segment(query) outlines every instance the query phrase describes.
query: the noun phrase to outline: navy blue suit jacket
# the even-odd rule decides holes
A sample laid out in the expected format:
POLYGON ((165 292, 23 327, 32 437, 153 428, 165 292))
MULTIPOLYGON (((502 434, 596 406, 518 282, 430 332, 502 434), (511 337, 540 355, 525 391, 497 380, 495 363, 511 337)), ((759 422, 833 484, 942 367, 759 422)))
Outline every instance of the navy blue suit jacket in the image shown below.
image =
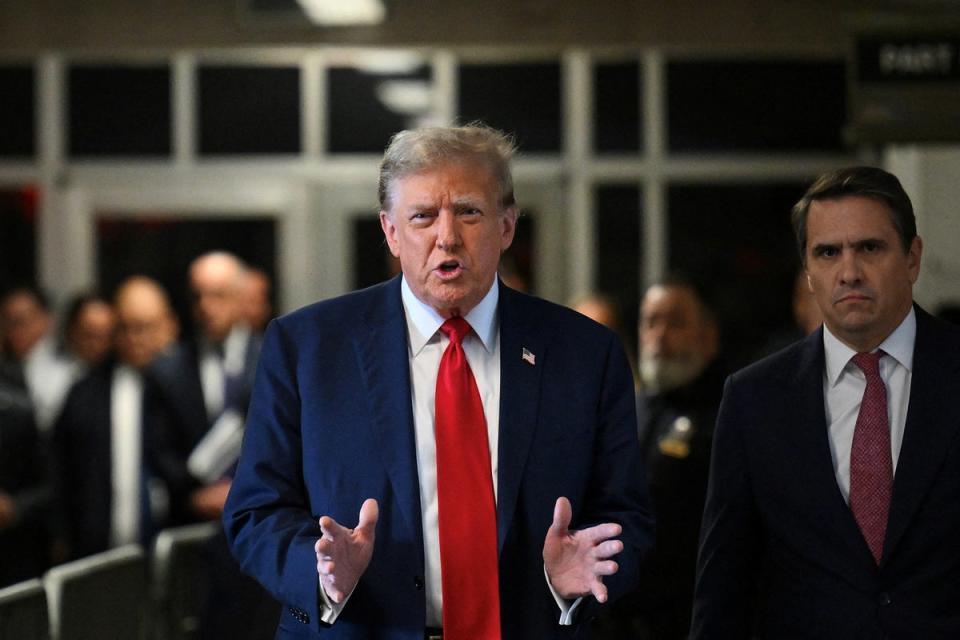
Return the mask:
POLYGON ((936 320, 916 306, 917 324, 911 387, 903 442, 896 469, 888 526, 881 562, 878 568, 838 487, 829 446, 823 395, 824 353, 822 331, 728 378, 715 433, 711 474, 702 532, 692 638, 815 638, 819 639, 900 638, 960 638, 960 402, 960 329, 936 320))
MULTIPOLYGON (((224 516, 228 539, 241 565, 285 605, 277 637, 422 640, 425 622, 423 541, 406 331, 399 277, 381 285, 316 304, 274 321, 267 331, 249 413, 243 451, 224 516), (337 621, 329 627, 319 621, 319 588, 314 545, 321 533, 316 520, 326 514, 345 524, 355 523, 363 500, 376 497, 380 512, 372 561, 337 621)), ((606 581, 614 598, 634 585, 639 556, 651 543, 652 523, 639 467, 632 379, 623 350, 614 334, 571 310, 500 287, 501 382, 497 518, 503 639, 569 637, 582 627, 559 627, 559 613, 543 574, 542 547, 556 498, 564 495, 572 501, 575 527, 611 520, 623 524, 625 549, 618 557, 620 572, 606 581), (524 347, 536 356, 535 366, 521 359, 524 347)), ((592 597, 578 619, 584 621, 596 605, 592 597)))

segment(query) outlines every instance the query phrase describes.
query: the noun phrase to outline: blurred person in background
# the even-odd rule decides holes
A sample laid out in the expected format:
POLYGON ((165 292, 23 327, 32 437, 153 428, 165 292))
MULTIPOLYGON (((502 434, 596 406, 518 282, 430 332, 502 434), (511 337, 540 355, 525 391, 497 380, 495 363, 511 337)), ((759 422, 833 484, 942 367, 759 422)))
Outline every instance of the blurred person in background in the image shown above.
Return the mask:
POLYGON ((71 364, 58 353, 56 335, 52 313, 47 297, 36 287, 20 286, 11 290, 0 299, 0 323, 4 340, 3 350, 9 366, 17 372, 16 376, 26 387, 33 407, 36 426, 44 436, 49 433, 73 381, 71 364))
POLYGON ((801 269, 795 278, 791 300, 791 323, 770 335, 763 346, 756 354, 754 359, 758 360, 781 350, 816 331, 823 322, 823 315, 810 290, 806 274, 801 269))
POLYGON ((171 416, 172 442, 181 459, 177 499, 185 519, 213 520, 219 517, 229 486, 229 472, 238 455, 244 417, 259 348, 259 339, 253 335, 243 315, 243 297, 246 267, 236 256, 225 252, 212 252, 196 258, 189 267, 189 287, 193 305, 193 335, 156 361, 151 368, 151 376, 155 384, 154 391, 171 416))
POLYGON ((616 300, 612 297, 601 293, 589 293, 572 300, 567 306, 614 331, 621 340, 627 353, 636 384, 639 385, 636 360, 634 356, 633 341, 628 339, 623 324, 616 300))
POLYGON ((158 477, 159 468, 155 408, 144 402, 144 369, 176 339, 176 325, 166 293, 155 281, 142 276, 135 276, 124 281, 117 290, 111 315, 117 318, 116 355, 94 368, 71 389, 54 431, 58 505, 56 516, 59 540, 68 558, 78 558, 129 543, 148 544, 155 532, 164 524, 168 508, 168 493, 158 477))
POLYGON ((267 324, 273 317, 273 309, 271 299, 271 292, 272 286, 270 278, 264 270, 256 267, 248 267, 245 271, 242 298, 242 312, 243 318, 254 334, 261 335, 267 324))
POLYGON ((699 532, 707 484, 713 429, 723 388, 723 373, 719 357, 719 332, 715 317, 695 284, 681 277, 672 277, 649 287, 642 298, 639 324, 641 388, 637 404, 640 444, 656 521, 657 534, 652 552, 642 561, 640 587, 616 605, 610 616, 599 623, 596 635, 607 640, 631 637, 646 640, 680 640, 688 635, 691 613, 699 532))
POLYGON ((74 379, 80 379, 87 372, 106 360, 113 347, 114 334, 116 327, 116 317, 112 306, 109 301, 96 293, 88 292, 76 296, 68 305, 65 319, 64 340, 65 350, 74 367, 74 379))
POLYGON ((39 576, 47 567, 47 511, 50 495, 44 444, 35 427, 33 407, 18 370, 9 363, 0 363, 0 588, 30 578, 39 576))
MULTIPOLYGON (((200 255, 189 265, 188 284, 192 300, 193 335, 151 365, 149 394, 158 404, 166 425, 159 431, 166 441, 162 444, 162 473, 171 489, 171 507, 178 522, 213 520, 219 523, 242 440, 247 407, 261 339, 253 333, 244 315, 244 293, 248 268, 234 254, 218 251, 200 255)), ((201 591, 205 600, 199 630, 200 638, 270 638, 279 618, 279 607, 255 581, 241 573, 229 551, 221 527, 204 549, 201 591)))

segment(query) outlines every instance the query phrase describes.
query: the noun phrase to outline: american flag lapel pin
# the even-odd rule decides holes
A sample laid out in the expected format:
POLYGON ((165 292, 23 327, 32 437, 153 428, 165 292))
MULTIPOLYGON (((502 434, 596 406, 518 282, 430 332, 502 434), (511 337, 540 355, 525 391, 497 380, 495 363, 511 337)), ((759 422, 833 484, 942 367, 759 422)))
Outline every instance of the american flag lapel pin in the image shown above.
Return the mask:
POLYGON ((535 355, 528 349, 524 347, 522 350, 522 360, 532 366, 535 366, 535 355))

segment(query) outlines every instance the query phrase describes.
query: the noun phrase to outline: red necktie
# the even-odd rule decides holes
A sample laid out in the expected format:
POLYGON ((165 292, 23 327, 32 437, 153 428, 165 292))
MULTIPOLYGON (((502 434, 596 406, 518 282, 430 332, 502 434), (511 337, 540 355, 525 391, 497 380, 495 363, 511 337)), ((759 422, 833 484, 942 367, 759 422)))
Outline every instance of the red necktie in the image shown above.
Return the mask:
POLYGON ((887 412, 887 397, 885 385, 879 373, 879 361, 884 352, 879 351, 872 353, 858 353, 851 360, 866 375, 866 385, 855 427, 850 462, 850 508, 878 565, 882 555, 892 491, 892 465, 889 422, 887 412))
POLYGON ((480 395, 460 341, 472 330, 464 318, 450 318, 440 328, 451 339, 441 359, 436 388, 435 423, 437 480, 442 588, 442 612, 444 637, 448 640, 500 640, 500 622, 496 513, 487 430, 480 395))

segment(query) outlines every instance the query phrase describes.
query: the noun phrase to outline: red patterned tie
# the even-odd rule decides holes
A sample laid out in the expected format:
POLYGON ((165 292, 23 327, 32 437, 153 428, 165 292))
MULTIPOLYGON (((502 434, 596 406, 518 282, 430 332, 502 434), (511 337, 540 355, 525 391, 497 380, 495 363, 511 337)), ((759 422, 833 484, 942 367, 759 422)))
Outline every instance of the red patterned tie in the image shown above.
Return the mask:
POLYGON ((866 385, 855 427, 850 462, 850 507, 865 539, 877 563, 881 560, 886 530, 892 490, 892 464, 886 388, 879 372, 879 361, 884 352, 879 351, 872 353, 858 353, 851 360, 866 375, 866 385))
POLYGON ((437 381, 435 411, 437 480, 442 587, 442 611, 444 637, 448 640, 500 640, 500 621, 496 513, 487 430, 480 395, 461 343, 472 327, 462 318, 450 318, 440 328, 451 339, 441 359, 437 381))

